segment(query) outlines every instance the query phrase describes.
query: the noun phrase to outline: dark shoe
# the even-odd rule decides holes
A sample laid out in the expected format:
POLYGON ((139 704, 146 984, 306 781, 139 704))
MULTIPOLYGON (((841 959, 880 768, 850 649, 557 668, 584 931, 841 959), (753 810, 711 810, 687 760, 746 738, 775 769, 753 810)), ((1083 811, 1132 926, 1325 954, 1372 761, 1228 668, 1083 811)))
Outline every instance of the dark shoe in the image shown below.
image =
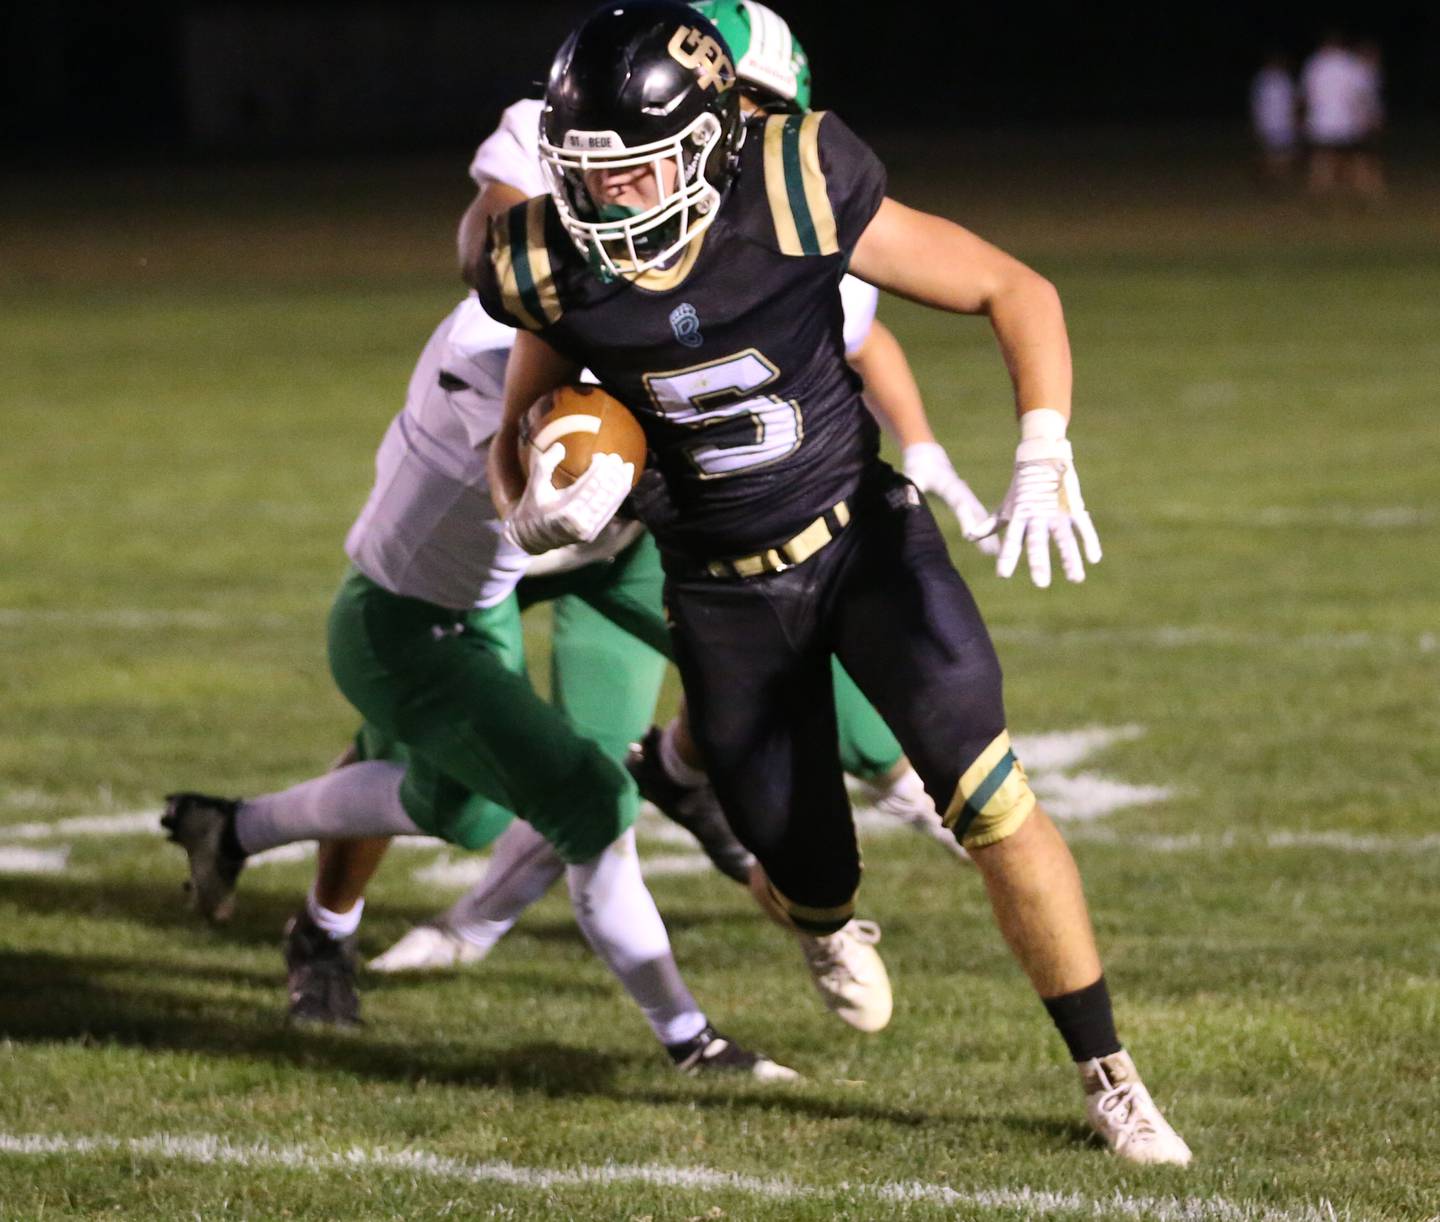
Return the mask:
POLYGON ((354 937, 336 940, 320 929, 303 909, 286 924, 283 946, 287 975, 290 1021, 352 1028, 361 1025, 359 996, 355 984, 357 958, 354 937))
POLYGON ((207 920, 217 923, 228 920, 233 912, 236 881, 246 859, 235 840, 234 821, 239 808, 239 801, 191 792, 167 794, 165 811, 160 820, 170 839, 184 849, 188 857, 190 878, 187 886, 195 909, 207 920))
POLYGON ((720 1035, 712 1025, 707 1024, 697 1036, 683 1043, 667 1046, 667 1051, 678 1069, 689 1075, 737 1074, 752 1077, 763 1082, 778 1082, 799 1080, 798 1072, 775 1062, 763 1054, 749 1051, 720 1035))
POLYGON ((732 832, 709 782, 693 789, 679 784, 665 772, 660 759, 660 728, 652 726, 640 743, 632 745, 625 763, 641 795, 665 815, 694 836, 717 869, 739 883, 747 885, 754 858, 732 832))

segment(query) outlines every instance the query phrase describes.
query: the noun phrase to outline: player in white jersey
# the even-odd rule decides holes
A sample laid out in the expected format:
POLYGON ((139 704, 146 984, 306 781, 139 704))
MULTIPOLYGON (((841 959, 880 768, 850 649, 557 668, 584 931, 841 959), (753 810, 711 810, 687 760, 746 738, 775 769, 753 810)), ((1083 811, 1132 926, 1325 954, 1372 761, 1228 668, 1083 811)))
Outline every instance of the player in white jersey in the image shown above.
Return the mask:
POLYGON ((1293 167, 1298 145, 1298 118, 1296 85, 1286 56, 1282 53, 1270 55, 1251 82, 1250 99, 1251 124, 1259 151, 1261 175, 1276 183, 1286 178, 1293 167))
POLYGON ((1349 46, 1339 31, 1330 31, 1306 62, 1301 77, 1305 135, 1310 147, 1309 188, 1315 195, 1327 195, 1342 187, 1371 200, 1383 193, 1383 184, 1373 152, 1373 142, 1379 130, 1379 56, 1368 59, 1349 46))
MULTIPOLYGON (((679 976, 662 921, 641 877, 634 844, 635 788, 626 771, 532 691, 522 671, 516 584, 524 568, 523 554, 504 536, 487 486, 485 455, 498 423, 494 405, 506 349, 474 341, 486 329, 469 306, 461 305, 438 327, 416 368, 404 410, 395 418, 377 457, 375 485, 346 542, 352 566, 329 616, 329 657, 336 684, 368 721, 408 747, 408 766, 381 759, 355 763, 278 795, 238 804, 195 794, 172 795, 163 824, 189 854, 196 904, 207 916, 223 918, 240 863, 260 846, 297 839, 433 834, 465 844, 465 807, 471 793, 483 794, 523 817, 513 836, 559 860, 582 932, 636 1003, 675 1064, 687 1072, 734 1070, 765 1081, 793 1079, 795 1073, 718 1035, 679 976)), ((314 895, 285 931, 293 1019, 358 1023, 350 936, 364 903, 343 914, 316 904, 314 895)), ((605 475, 604 463, 571 485, 576 498, 605 475)))

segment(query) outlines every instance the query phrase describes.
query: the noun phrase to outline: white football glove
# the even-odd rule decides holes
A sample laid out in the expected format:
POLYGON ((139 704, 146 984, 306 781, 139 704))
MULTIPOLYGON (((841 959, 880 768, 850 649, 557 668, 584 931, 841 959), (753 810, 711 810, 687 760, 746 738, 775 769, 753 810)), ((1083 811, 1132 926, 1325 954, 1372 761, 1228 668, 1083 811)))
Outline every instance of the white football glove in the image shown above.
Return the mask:
MULTIPOLYGON (((1099 540, 1081 494, 1070 442, 1064 436, 1064 417, 1046 408, 1044 415, 1055 419, 1022 420, 1022 440, 1017 448, 1013 478, 999 511, 984 527, 988 533, 1006 527, 996 571, 1004 579, 1014 574, 1023 546, 1034 585, 1043 588, 1051 583, 1050 541, 1054 541, 1065 577, 1075 583, 1085 579, 1085 560, 1094 565, 1103 558, 1099 540)), ((1041 416, 1032 410, 1025 416, 1041 416)))
POLYGON ((509 538, 528 553, 539 554, 562 546, 593 541, 618 510, 631 488, 634 466, 613 453, 595 453, 588 468, 575 482, 560 490, 553 485, 554 472, 566 454, 563 442, 556 442, 546 449, 532 455, 529 477, 523 494, 506 519, 505 530, 509 538))
POLYGON ((986 555, 998 555, 1001 541, 992 533, 987 534, 981 529, 990 519, 988 511, 966 482, 955 470, 944 448, 936 442, 922 442, 905 446, 902 451, 902 467, 904 475, 923 493, 934 494, 944 501, 958 520, 963 536, 986 555))
POLYGON ((527 578, 544 577, 573 571, 590 565, 612 560, 632 545, 644 532, 644 526, 640 522, 626 518, 616 517, 604 526, 593 541, 564 546, 533 557, 526 565, 525 574, 527 578))

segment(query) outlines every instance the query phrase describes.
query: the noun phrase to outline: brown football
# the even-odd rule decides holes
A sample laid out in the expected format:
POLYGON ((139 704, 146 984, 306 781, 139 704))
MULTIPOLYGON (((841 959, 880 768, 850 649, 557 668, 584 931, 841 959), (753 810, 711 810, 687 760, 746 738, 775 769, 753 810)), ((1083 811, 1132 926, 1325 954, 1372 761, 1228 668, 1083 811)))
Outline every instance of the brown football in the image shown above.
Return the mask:
POLYGON ((540 397, 527 412, 521 434, 522 462, 528 474, 532 450, 544 450, 557 441, 563 441, 565 454, 554 475, 556 487, 566 487, 586 471, 595 453, 612 453, 633 464, 632 487, 639 479, 646 462, 647 444, 641 425, 624 405, 600 387, 590 384, 574 383, 562 386, 540 397))

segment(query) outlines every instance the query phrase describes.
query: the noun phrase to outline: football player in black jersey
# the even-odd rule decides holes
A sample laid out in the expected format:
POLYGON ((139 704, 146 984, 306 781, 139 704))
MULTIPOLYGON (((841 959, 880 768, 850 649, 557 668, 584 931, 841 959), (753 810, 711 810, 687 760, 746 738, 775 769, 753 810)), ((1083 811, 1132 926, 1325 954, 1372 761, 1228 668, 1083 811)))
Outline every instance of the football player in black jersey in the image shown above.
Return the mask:
POLYGON ((597 533, 628 490, 598 467, 559 517, 548 510, 555 493, 526 484, 516 444, 520 416, 538 396, 588 367, 641 418, 654 467, 637 506, 663 551, 672 634, 697 739, 734 830, 762 864, 765 894, 798 927, 825 934, 852 916, 861 867, 837 754, 829 659, 837 655, 895 732, 936 804, 981 871, 1002 931, 1079 1064, 1089 1122, 1118 1155, 1139 1163, 1187 1163, 1191 1152, 1155 1106, 1118 1039, 1077 869, 1061 836, 1040 808, 1009 745, 995 649, 921 495, 879 459, 877 432, 843 352, 838 280, 844 272, 936 308, 989 317, 1014 385, 1021 436, 1012 483, 993 526, 1005 527, 998 571, 1008 577, 1024 549, 1034 581, 1048 585, 1052 541, 1071 581, 1101 557, 1065 436, 1071 397, 1071 356, 1058 294, 1044 278, 959 226, 886 198, 883 165, 837 116, 824 112, 741 120, 730 52, 715 27, 677 0, 631 0, 597 10, 559 50, 548 81, 540 142, 553 190, 497 219, 475 285, 488 311, 521 329, 507 371, 506 420, 490 452, 492 486, 515 539, 535 552, 597 533))

